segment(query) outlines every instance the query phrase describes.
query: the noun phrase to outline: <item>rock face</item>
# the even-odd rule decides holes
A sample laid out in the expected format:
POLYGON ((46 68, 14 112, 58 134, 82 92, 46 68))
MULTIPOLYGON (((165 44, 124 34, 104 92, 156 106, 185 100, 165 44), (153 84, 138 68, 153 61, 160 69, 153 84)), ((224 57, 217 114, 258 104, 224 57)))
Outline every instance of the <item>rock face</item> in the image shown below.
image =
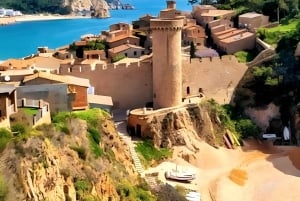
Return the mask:
POLYGON ((94 17, 105 18, 110 16, 108 8, 108 5, 105 0, 65 0, 64 3, 65 6, 70 6, 72 11, 72 12, 76 13, 81 12, 86 12, 91 13, 89 12, 93 11, 93 14, 92 14, 94 17))
POLYGON ((107 2, 104 0, 92 0, 92 4, 94 9, 94 17, 103 18, 109 17, 110 16, 109 12, 109 8, 107 2))
POLYGON ((45 127, 41 135, 17 142, 11 143, 2 153, 0 157, 0 169, 6 182, 9 191, 5 200, 9 201, 20 200, 29 200, 38 201, 42 200, 57 201, 65 201, 88 200, 100 199, 104 201, 111 200, 120 200, 116 188, 119 181, 113 181, 114 178, 118 179, 123 178, 137 178, 130 155, 129 150, 120 139, 115 130, 113 122, 109 120, 104 120, 101 130, 101 146, 107 156, 104 155, 98 158, 95 158, 91 149, 87 133, 88 128, 85 121, 78 119, 73 119, 67 124, 71 134, 67 134, 58 132, 51 126, 45 127), (85 151, 84 159, 79 153, 74 147, 79 147, 85 151), (84 199, 79 195, 84 194, 84 199), (123 168, 115 169, 116 166, 123 168))
POLYGON ((191 150, 197 151, 196 144, 198 140, 203 140, 212 145, 213 146, 219 145, 216 139, 214 125, 216 125, 220 122, 214 122, 207 110, 197 105, 193 107, 184 108, 164 114, 154 116, 151 121, 148 125, 148 129, 144 132, 145 136, 143 137, 148 137, 153 138, 155 146, 161 147, 184 146, 191 150))

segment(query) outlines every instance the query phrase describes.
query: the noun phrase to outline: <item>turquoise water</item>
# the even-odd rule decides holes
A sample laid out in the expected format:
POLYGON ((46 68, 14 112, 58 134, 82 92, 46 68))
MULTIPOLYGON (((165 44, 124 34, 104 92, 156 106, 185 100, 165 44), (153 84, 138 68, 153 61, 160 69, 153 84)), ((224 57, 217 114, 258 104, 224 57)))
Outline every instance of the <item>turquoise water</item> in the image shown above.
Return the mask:
MULTIPOLYGON (((38 46, 47 46, 50 48, 56 48, 71 43, 76 40, 80 39, 80 36, 86 34, 99 34, 103 30, 108 30, 109 25, 120 22, 125 22, 130 23, 134 20, 137 20, 141 15, 150 14, 156 17, 160 10, 166 8, 166 2, 162 0, 123 0, 124 3, 129 3, 135 7, 135 10, 110 10, 111 17, 106 19, 79 19, 57 20, 22 22, 0 27, 0 60, 5 60, 9 58, 20 58, 36 52, 38 46)), ((187 0, 177 0, 177 9, 191 12, 192 6, 187 4, 187 0)))

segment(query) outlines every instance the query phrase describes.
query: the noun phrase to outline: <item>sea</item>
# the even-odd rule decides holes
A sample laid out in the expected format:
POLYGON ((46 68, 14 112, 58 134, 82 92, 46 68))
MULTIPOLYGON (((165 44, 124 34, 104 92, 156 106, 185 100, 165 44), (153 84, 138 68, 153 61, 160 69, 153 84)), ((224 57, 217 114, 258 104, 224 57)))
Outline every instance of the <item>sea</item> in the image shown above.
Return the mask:
MULTIPOLYGON (((82 35, 91 34, 99 35, 104 30, 108 30, 110 25, 121 22, 130 23, 135 20, 144 15, 149 14, 156 17, 162 9, 166 8, 166 0, 123 0, 122 3, 129 3, 136 9, 130 10, 110 10, 111 18, 99 19, 90 18, 78 19, 71 19, 53 20, 37 21, 17 22, 17 23, 4 26, 0 26, 0 62, 12 58, 22 58, 37 52, 37 47, 47 46, 48 48, 53 49, 67 45, 77 40, 79 40, 82 35)), ((192 5, 188 4, 188 0, 176 0, 176 9, 184 11, 192 11, 192 5)))

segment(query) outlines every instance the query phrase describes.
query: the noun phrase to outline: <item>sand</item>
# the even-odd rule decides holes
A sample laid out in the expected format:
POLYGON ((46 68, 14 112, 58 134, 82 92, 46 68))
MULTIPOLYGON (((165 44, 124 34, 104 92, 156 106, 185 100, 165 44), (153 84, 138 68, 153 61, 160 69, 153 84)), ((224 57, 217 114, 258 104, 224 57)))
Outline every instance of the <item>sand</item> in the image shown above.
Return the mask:
POLYGON ((229 150, 225 148, 221 148, 217 149, 210 146, 204 142, 199 142, 198 146, 200 151, 194 153, 195 159, 188 162, 177 156, 185 152, 191 154, 190 150, 187 150, 183 147, 175 147, 172 159, 157 166, 157 167, 148 169, 146 173, 155 172, 159 172, 159 178, 162 182, 170 184, 174 186, 179 185, 201 193, 202 201, 263 201, 267 200, 278 201, 290 201, 299 200, 299 190, 297 185, 300 181, 300 148, 288 146, 274 146, 269 142, 262 142, 251 140, 245 142, 245 146, 235 150, 229 150), (197 178, 189 184, 166 180, 164 177, 165 170, 176 169, 176 164, 179 169, 189 169, 196 172, 197 178))
POLYGON ((5 25, 12 24, 16 22, 34 21, 52 20, 70 19, 78 19, 85 18, 89 18, 91 17, 84 16, 66 15, 45 15, 39 14, 41 15, 25 15, 13 17, 4 17, 0 18, 0 25, 5 25))

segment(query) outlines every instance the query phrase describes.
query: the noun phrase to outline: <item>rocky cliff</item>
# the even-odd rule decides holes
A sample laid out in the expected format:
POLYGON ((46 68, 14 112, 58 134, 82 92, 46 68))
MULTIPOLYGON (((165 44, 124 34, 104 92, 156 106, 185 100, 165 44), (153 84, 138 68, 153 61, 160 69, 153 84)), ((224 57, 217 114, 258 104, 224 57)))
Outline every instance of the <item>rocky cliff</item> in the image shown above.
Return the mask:
POLYGON ((145 129, 142 133, 142 137, 149 137, 154 140, 154 144, 158 147, 166 147, 170 148, 174 146, 185 146, 191 150, 197 151, 196 145, 198 140, 202 140, 213 146, 224 146, 224 142, 223 137, 228 131, 222 124, 218 116, 218 114, 205 105, 194 104, 189 106, 174 110, 165 112, 163 111, 152 116, 148 118, 144 125, 145 129))
POLYGON ((18 136, 8 144, 6 148, 0 155, 0 169, 6 184, 8 191, 5 200, 9 201, 22 200, 32 200, 36 201, 41 200, 57 201, 96 200, 109 201, 120 200, 119 196, 117 192, 117 187, 120 181, 126 180, 134 185, 138 181, 129 151, 125 144, 120 139, 116 131, 112 121, 106 118, 101 125, 101 138, 100 147, 103 152, 99 157, 95 157, 93 146, 90 142, 90 137, 88 132, 89 128, 86 121, 76 118, 68 119, 66 132, 58 132, 53 125, 43 125, 37 130, 33 130, 30 137, 26 137, 18 136))
POLYGON ((94 12, 92 14, 94 17, 105 18, 110 16, 107 2, 104 0, 65 0, 64 3, 65 6, 69 6, 71 7, 71 11, 75 13, 78 12, 86 11, 90 11, 94 12))

